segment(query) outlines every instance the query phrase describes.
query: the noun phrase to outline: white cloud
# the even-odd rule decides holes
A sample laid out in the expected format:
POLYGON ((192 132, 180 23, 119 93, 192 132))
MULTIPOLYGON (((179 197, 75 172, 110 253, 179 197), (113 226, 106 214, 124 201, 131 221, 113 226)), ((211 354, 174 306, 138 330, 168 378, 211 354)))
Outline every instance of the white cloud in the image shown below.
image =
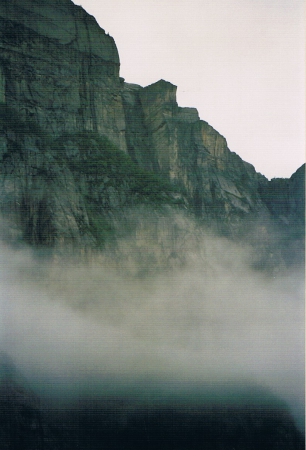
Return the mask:
POLYGON ((290 404, 294 412, 303 408, 304 364, 303 273, 287 273, 273 279, 247 268, 248 250, 222 239, 203 236, 199 254, 191 253, 186 255, 187 264, 185 268, 143 279, 124 276, 113 269, 107 259, 87 265, 76 262, 62 264, 37 261, 27 253, 1 248, 1 348, 11 355, 19 368, 30 379, 49 379, 45 389, 56 389, 59 379, 67 390, 90 376, 130 379, 141 377, 209 383, 212 379, 229 381, 242 378, 267 387, 290 404))

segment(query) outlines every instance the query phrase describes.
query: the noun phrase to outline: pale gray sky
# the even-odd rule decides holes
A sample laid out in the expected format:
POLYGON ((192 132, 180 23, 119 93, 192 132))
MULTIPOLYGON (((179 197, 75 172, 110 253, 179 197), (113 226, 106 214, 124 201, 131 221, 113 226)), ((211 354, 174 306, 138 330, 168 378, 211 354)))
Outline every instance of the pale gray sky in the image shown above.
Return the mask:
POLYGON ((121 62, 121 76, 129 82, 146 86, 162 78, 178 86, 177 100, 180 106, 197 107, 201 119, 208 122, 226 138, 230 149, 255 166, 256 170, 268 177, 289 177, 305 160, 305 141, 304 48, 305 4, 303 0, 74 0, 96 18, 101 27, 114 38, 118 48, 121 62))

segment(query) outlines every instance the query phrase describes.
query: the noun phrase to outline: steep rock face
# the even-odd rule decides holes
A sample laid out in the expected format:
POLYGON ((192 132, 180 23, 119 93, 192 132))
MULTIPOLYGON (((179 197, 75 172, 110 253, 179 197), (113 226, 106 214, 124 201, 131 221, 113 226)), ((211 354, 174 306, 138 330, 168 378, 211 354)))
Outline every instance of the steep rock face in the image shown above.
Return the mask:
POLYGON ((162 174, 171 180, 174 184, 183 188, 197 216, 203 218, 207 224, 217 219, 221 228, 234 230, 236 221, 250 213, 269 214, 258 193, 258 175, 250 164, 246 163, 237 155, 228 149, 225 138, 205 122, 200 120, 196 108, 180 108, 176 101, 176 86, 163 80, 158 82, 145 88, 133 85, 126 85, 123 93, 124 105, 128 119, 131 124, 126 129, 128 151, 140 164, 144 164, 152 170, 162 174), (138 150, 140 146, 144 149, 143 153, 138 150))
MULTIPOLYGON (((146 87, 124 83, 119 77, 119 59, 114 40, 99 27, 94 18, 68 0, 52 0, 43 5, 37 0, 0 1, 0 208, 6 219, 4 232, 10 241, 26 241, 30 244, 60 249, 66 246, 83 250, 99 247, 107 238, 126 234, 119 222, 125 223, 135 238, 137 252, 149 254, 143 240, 158 242, 159 250, 155 249, 157 264, 162 260, 166 263, 177 253, 177 236, 185 236, 186 225, 182 227, 161 210, 143 215, 136 220, 126 209, 144 204, 153 209, 158 205, 175 205, 220 233, 236 238, 246 234, 250 224, 261 221, 262 236, 253 242, 256 247, 260 240, 263 254, 278 252, 279 242, 271 241, 268 229, 270 222, 279 225, 281 234, 287 221, 294 231, 303 212, 301 176, 296 176, 280 196, 270 195, 275 189, 276 183, 255 172, 254 168, 228 149, 225 138, 205 122, 200 120, 196 108, 180 108, 176 101, 176 86, 163 80, 146 87), (109 138, 115 156, 118 148, 127 159, 118 156, 110 157, 107 147, 99 145, 103 135, 109 138), (285 194, 287 205, 279 214, 277 204, 285 194)), ((294 245, 301 247, 301 231, 298 237, 289 239, 297 241, 294 245)))
POLYGON ((259 190, 263 200, 274 218, 286 225, 292 225, 298 222, 301 227, 305 224, 304 209, 305 187, 305 163, 289 179, 279 178, 273 178, 269 183, 265 183, 260 186, 259 190))
POLYGON ((263 184, 259 184, 259 192, 263 201, 266 205, 270 213, 277 232, 281 237, 279 245, 286 261, 291 264, 299 261, 303 261, 305 256, 304 247, 305 225, 305 163, 289 179, 279 178, 275 178, 267 182, 263 179, 263 184))
POLYGON ((19 111, 24 118, 34 119, 46 131, 55 135, 78 130, 94 130, 109 137, 125 152, 126 148, 124 133, 125 124, 120 93, 119 66, 119 56, 113 39, 100 28, 93 17, 89 15, 80 7, 76 6, 69 0, 62 1, 52 0, 48 4, 33 0, 8 2, 0 0, 0 44, 1 48, 0 71, 0 100, 19 111))
POLYGON ((1 165, 0 188, 0 198, 1 210, 6 220, 6 225, 2 233, 10 242, 25 241, 29 244, 51 246, 61 243, 84 246, 86 236, 81 236, 77 221, 77 217, 86 215, 83 205, 83 199, 71 173, 68 168, 61 166, 50 150, 45 133, 32 122, 24 121, 17 117, 14 110, 2 107, 0 128, 1 132, 0 151, 1 165))
POLYGON ((84 132, 68 134, 54 139, 47 135, 33 122, 22 120, 14 111, 3 104, 0 110, 0 159, 1 163, 0 186, 0 208, 5 220, 2 224, 1 237, 12 243, 26 242, 31 245, 52 249, 59 253, 90 252, 94 249, 99 249, 116 233, 118 238, 127 232, 116 224, 120 221, 124 223, 129 231, 131 222, 125 210, 145 203, 148 208, 159 208, 163 205, 176 205, 181 201, 181 197, 176 195, 170 183, 165 182, 152 173, 142 169, 105 137, 93 132, 84 132))

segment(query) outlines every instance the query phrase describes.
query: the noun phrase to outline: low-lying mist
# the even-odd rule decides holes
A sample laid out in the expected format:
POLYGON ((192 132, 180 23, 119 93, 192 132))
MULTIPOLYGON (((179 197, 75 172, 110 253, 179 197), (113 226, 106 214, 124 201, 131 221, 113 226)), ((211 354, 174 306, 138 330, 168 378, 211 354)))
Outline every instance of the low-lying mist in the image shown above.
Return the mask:
POLYGON ((302 270, 289 271, 273 277, 249 268, 249 250, 222 238, 202 236, 200 257, 193 253, 187 254, 185 267, 142 278, 124 275, 114 267, 108 259, 93 259, 87 264, 73 260, 57 262, 38 257, 30 250, 13 250, 2 243, 0 264, 1 276, 1 349, 9 354, 19 370, 29 381, 39 394, 66 396, 69 401, 83 392, 92 391, 99 395, 118 394, 120 383, 132 386, 134 380, 144 384, 144 391, 149 392, 147 384, 157 382, 169 387, 176 383, 211 387, 247 383, 266 388, 288 403, 300 426, 303 422, 304 400, 304 275, 302 270))

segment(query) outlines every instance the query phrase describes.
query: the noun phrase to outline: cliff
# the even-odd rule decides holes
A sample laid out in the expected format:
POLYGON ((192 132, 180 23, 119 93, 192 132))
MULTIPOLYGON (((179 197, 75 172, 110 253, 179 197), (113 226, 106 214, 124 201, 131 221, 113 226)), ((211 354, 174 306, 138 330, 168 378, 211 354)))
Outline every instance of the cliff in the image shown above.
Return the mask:
POLYGON ((4 353, 0 353, 0 442, 3 449, 138 448, 210 448, 303 449, 303 439, 284 403, 268 391, 252 384, 220 387, 211 385, 209 372, 239 373, 245 365, 253 380, 261 372, 270 372, 272 389, 288 377, 295 402, 294 372, 300 373, 300 323, 298 319, 300 278, 275 277, 277 273, 289 275, 287 269, 304 264, 304 165, 289 179, 268 180, 228 148, 226 139, 202 119, 195 108, 180 108, 176 100, 176 86, 162 79, 147 87, 127 83, 119 76, 120 62, 115 42, 88 13, 68 0, 0 0, 0 229, 3 269, 2 274, 4 323, 0 335, 4 349, 16 357, 22 370, 30 369, 35 395, 4 353), (192 369, 203 373, 208 369, 209 382, 198 385, 184 376, 192 369), (62 409, 48 397, 61 395, 62 409), (277 279, 249 270, 248 264, 277 279), (77 404, 68 403, 69 391, 77 404), (160 277, 146 277, 157 271, 160 277), (82 359, 82 348, 89 358, 82 359))
MULTIPOLYGON (((186 226, 178 233, 180 226, 169 217, 169 205, 194 218, 215 232, 235 239, 248 238, 249 225, 261 222, 264 236, 269 235, 270 224, 281 221, 282 232, 290 236, 290 243, 297 238, 300 247, 301 237, 294 237, 293 228, 301 226, 303 211, 303 192, 301 185, 303 176, 296 177, 283 194, 275 184, 256 172, 254 168, 228 149, 225 138, 199 117, 196 108, 180 108, 176 101, 176 86, 163 80, 146 87, 124 83, 119 76, 119 57, 114 40, 100 28, 94 18, 68 0, 53 0, 45 4, 35 0, 9 2, 0 0, 0 103, 0 208, 4 218, 2 234, 11 242, 24 242, 65 253, 69 249, 88 253, 132 229, 138 240, 136 247, 141 251, 140 242, 149 236, 164 249, 163 263, 167 264, 171 255, 178 253, 172 236, 185 234, 186 226), (145 224, 131 215, 131 208, 147 206, 151 216, 145 224), (282 209, 279 214, 279 204, 286 204, 282 209)), ((282 265, 285 258, 274 241, 266 239, 263 252, 276 254, 275 261, 282 265)))
POLYGON ((0 63, 1 83, 1 101, 16 109, 23 117, 35 120, 45 131, 57 136, 66 132, 74 132, 81 129, 94 130, 102 134, 107 134, 121 149, 125 150, 124 128, 125 124, 120 93, 119 66, 119 57, 114 40, 101 29, 93 17, 88 15, 82 8, 75 5, 69 0, 63 1, 52 0, 47 3, 33 0, 8 2, 3 0, 0 4, 0 30, 1 59, 0 63))
POLYGON ((218 218, 219 225, 225 230, 233 227, 236 219, 250 213, 265 212, 265 207, 258 193, 258 179, 262 178, 250 164, 246 163, 237 155, 228 149, 226 140, 206 122, 199 119, 198 113, 195 108, 180 108, 176 101, 176 86, 161 79, 159 82, 144 88, 126 84, 123 93, 124 104, 128 126, 126 130, 128 152, 139 164, 143 164, 150 169, 162 174, 177 186, 182 187, 186 193, 190 204, 196 216, 204 219, 207 224, 218 218), (139 153, 142 142, 147 150, 144 161, 143 153, 139 153))

